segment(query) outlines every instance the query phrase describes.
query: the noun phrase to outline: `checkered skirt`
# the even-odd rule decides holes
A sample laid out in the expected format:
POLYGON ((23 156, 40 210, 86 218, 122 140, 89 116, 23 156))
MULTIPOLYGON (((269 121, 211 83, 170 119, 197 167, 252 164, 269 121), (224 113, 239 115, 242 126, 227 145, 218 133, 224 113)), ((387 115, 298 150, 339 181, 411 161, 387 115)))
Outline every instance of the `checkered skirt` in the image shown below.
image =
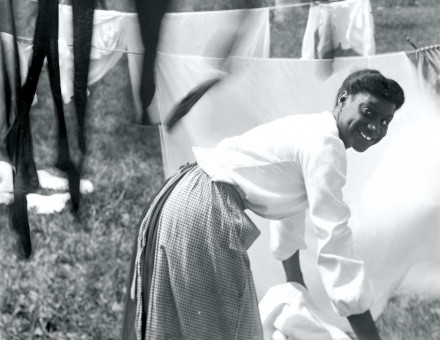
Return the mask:
MULTIPOLYGON (((240 340, 263 339, 262 329, 255 290, 247 254, 247 250, 260 233, 254 224, 244 212, 244 205, 235 187, 229 184, 211 181, 208 175, 194 163, 183 169, 164 186, 173 186, 162 206, 155 225, 157 229, 152 276, 149 288, 148 304, 143 312, 145 327, 141 327, 140 316, 138 312, 136 325, 138 337, 142 329, 142 338, 150 340, 177 339, 200 340, 240 340)), ((137 306, 142 305, 142 295, 136 294, 137 306)), ((134 274, 133 286, 142 287, 134 274)), ((162 190, 155 200, 159 201, 167 190, 162 190)), ((143 250, 138 239, 137 256, 143 250)), ((144 280, 146 273, 140 273, 140 280, 144 280)), ((143 223, 146 228, 153 226, 143 223)), ((148 219, 148 211, 143 221, 148 219)), ((154 209, 154 202, 149 210, 154 209)))

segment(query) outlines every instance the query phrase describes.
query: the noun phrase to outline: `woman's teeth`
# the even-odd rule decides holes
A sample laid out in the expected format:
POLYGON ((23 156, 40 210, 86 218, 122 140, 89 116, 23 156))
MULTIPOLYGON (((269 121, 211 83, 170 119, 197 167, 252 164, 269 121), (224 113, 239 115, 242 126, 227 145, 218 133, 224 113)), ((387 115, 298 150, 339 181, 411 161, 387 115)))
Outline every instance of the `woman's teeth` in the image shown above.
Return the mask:
POLYGON ((360 132, 361 136, 368 141, 371 141, 372 139, 373 138, 367 135, 361 131, 360 132))

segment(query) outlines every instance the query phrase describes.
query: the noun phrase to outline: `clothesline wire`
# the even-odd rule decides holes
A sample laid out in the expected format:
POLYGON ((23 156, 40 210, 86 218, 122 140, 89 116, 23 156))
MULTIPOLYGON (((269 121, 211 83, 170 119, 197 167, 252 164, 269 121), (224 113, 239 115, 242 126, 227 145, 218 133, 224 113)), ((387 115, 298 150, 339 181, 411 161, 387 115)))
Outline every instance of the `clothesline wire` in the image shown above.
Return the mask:
MULTIPOLYGON (((126 53, 131 54, 144 55, 144 53, 142 52, 129 51, 125 50, 113 49, 99 47, 92 45, 90 46, 95 49, 108 51, 126 53)), ((17 37, 17 40, 19 40, 32 43, 33 41, 33 39, 25 37, 17 37)), ((68 44, 67 46, 71 47, 75 46, 73 44, 68 44)))
MULTIPOLYGON (((145 53, 123 50, 112 49, 97 47, 91 44, 91 47, 96 49, 108 51, 118 52, 130 54, 142 55, 145 53)), ((427 46, 422 48, 415 49, 417 50, 401 51, 406 53, 407 54, 412 54, 436 48, 440 48, 440 44, 436 45, 427 46)), ((24 37, 17 37, 17 40, 20 40, 33 43, 33 39, 24 37)), ((71 44, 67 46, 74 46, 71 44)))

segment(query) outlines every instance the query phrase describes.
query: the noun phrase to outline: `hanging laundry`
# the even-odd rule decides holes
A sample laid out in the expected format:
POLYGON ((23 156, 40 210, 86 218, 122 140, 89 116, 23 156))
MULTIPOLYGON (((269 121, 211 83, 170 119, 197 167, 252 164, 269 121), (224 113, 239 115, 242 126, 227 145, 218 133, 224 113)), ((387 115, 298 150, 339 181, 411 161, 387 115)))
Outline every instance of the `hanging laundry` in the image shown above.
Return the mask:
POLYGON ((6 140, 9 129, 10 124, 13 119, 10 115, 9 108, 11 102, 7 103, 7 100, 10 101, 10 86, 9 82, 7 78, 6 69, 4 66, 6 63, 5 59, 5 55, 3 51, 3 44, 0 38, 0 161, 10 161, 10 159, 7 150, 7 144, 6 140))
POLYGON ((302 59, 330 59, 338 56, 353 55, 359 55, 366 56, 375 54, 374 25, 370 0, 347 0, 330 3, 320 3, 316 4, 311 1, 307 26, 304 35, 302 49, 302 59))
POLYGON ((420 76, 420 79, 424 79, 437 93, 440 93, 440 44, 435 46, 431 46, 424 48, 419 49, 416 51, 417 67, 418 72, 420 76))
MULTIPOLYGON (((71 159, 67 137, 67 132, 61 95, 59 60, 58 49, 58 3, 50 0, 39 0, 38 14, 34 37, 33 51, 30 68, 24 85, 20 89, 20 77, 17 48, 15 48, 16 92, 17 114, 17 133, 15 139, 15 152, 14 201, 11 207, 10 219, 11 227, 20 243, 17 248, 19 256, 29 258, 32 249, 29 231, 29 225, 27 213, 27 199, 26 195, 37 190, 39 185, 33 153, 29 114, 36 90, 39 77, 44 61, 47 56, 47 62, 50 87, 52 92, 54 105, 58 121, 58 155, 56 163, 56 167, 67 173, 72 204, 74 211, 78 210, 80 194, 80 177, 78 169, 71 159)), ((82 90, 81 82, 74 79, 79 91, 75 90, 76 94, 82 90)), ((12 4, 10 5, 10 17, 13 22, 12 4)), ((88 66, 86 67, 85 76, 87 81, 88 66)), ((77 51, 83 51, 84 47, 80 47, 77 51)), ((85 42, 85 49, 87 51, 87 42, 85 42)), ((91 13, 93 18, 93 7, 91 13)))
MULTIPOLYGON (((264 8, 247 12, 243 10, 181 13, 167 13, 162 20, 161 37, 157 52, 164 52, 217 57, 226 56, 229 51, 232 55, 246 57, 269 57, 270 41, 269 10, 264 8), (227 46, 235 38, 234 50, 230 51, 227 46), (240 21, 245 18, 244 22, 240 21)), ((141 86, 144 48, 137 14, 103 10, 95 10, 94 15, 92 44, 88 81, 88 86, 97 82, 116 65, 125 52, 129 51, 128 56, 128 64, 133 94, 137 115, 136 120, 140 123, 142 110, 140 91, 141 86)), ((73 83, 73 20, 72 7, 68 5, 59 5, 59 12, 59 48, 62 97, 64 102, 68 103, 72 100, 74 92, 73 83)), ((153 111, 150 115, 150 119, 154 124, 159 122, 158 112, 154 110, 154 102, 153 111)), ((26 51, 31 50, 31 45, 26 51)))
MULTIPOLYGON (((143 48, 139 30, 136 26, 137 16, 135 13, 125 13, 114 11, 95 10, 94 15, 92 40, 91 44, 93 47, 90 54, 90 63, 88 79, 88 84, 90 85, 98 81, 113 68, 123 55, 123 52, 131 48, 130 51, 143 53, 143 48)), ((59 39, 61 82, 64 103, 69 103, 73 95, 73 78, 74 74, 73 67, 73 15, 71 6, 63 5, 59 5, 59 12, 60 19, 59 32, 59 39)))
MULTIPOLYGON (((12 0, 2 0, 0 3, 0 31, 12 35, 11 46, 5 48, 5 37, 2 33, 1 45, 2 43, 2 56, 4 63, 0 66, 3 77, 3 86, 5 102, 4 101, 6 118, 3 118, 3 124, 12 124, 6 127, 6 133, 4 143, 6 142, 8 161, 12 161, 15 166, 15 174, 13 174, 13 180, 16 184, 18 177, 21 188, 29 189, 38 186, 33 160, 31 140, 25 136, 30 136, 30 131, 28 122, 25 111, 25 99, 22 95, 21 89, 20 66, 17 43, 15 37, 15 25, 13 13, 13 4, 12 0)), ((10 217, 9 221, 13 247, 18 257, 25 258, 29 257, 31 250, 31 244, 29 227, 26 208, 27 203, 25 193, 21 191, 14 185, 13 205, 10 205, 9 212, 10 217)), ((10 187, 10 171, 12 167, 10 164, 5 162, 5 166, 10 168, 3 168, 3 177, 6 187, 10 187)))
POLYGON ((142 68, 142 77, 140 87, 140 95, 142 106, 142 123, 147 124, 151 123, 148 113, 147 108, 150 104, 155 92, 154 68, 159 38, 161 21, 168 7, 170 0, 135 0, 136 10, 137 10, 140 27, 141 35, 144 47, 144 52, 142 68))
MULTIPOLYGON (((83 156, 86 151, 86 146, 84 128, 86 109, 87 89, 91 47, 91 43, 93 31, 94 11, 96 0, 72 0, 73 18, 74 46, 73 50, 74 54, 74 91, 75 107, 78 126, 77 130, 78 144, 83 156)), ((79 183, 75 183, 76 194, 79 198, 79 183)))
MULTIPOLYGON (((209 57, 226 58, 230 56, 242 56, 269 57, 269 12, 268 8, 249 10, 250 4, 246 3, 248 8, 240 10, 213 12, 206 12, 203 17, 186 14, 183 16, 179 13, 166 17, 162 26, 162 40, 158 50, 168 53, 173 53, 183 55, 199 55, 209 57), (221 20, 221 25, 211 26, 216 18, 221 20), (177 20, 170 20, 167 27, 167 19, 173 17, 177 20), (215 31, 211 31, 212 27, 216 27, 215 31)), ((204 94, 221 81, 223 77, 217 77, 203 82, 190 89, 183 99, 176 106, 166 123, 170 129, 196 104, 204 94)), ((227 74, 227 70, 221 65, 219 70, 227 74)), ((150 111, 154 113, 154 104, 150 111)))
POLYGON ((161 39, 157 51, 172 54, 189 55, 218 58, 230 56, 262 58, 260 57, 269 57, 270 47, 270 31, 269 8, 260 8, 262 9, 197 12, 183 13, 168 13, 164 18, 162 24, 161 39))

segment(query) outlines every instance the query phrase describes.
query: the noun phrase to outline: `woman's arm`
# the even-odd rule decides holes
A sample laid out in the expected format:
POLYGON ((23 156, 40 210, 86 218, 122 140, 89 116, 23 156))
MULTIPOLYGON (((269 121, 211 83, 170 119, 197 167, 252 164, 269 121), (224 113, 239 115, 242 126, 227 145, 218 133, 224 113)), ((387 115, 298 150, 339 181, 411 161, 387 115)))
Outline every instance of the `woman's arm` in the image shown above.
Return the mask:
MULTIPOLYGON (((376 327, 373 319, 369 310, 367 312, 360 314, 348 316, 347 318, 355 334, 359 340, 379 340, 381 339, 376 327)), ((299 249, 291 257, 286 260, 282 261, 288 282, 296 282, 306 287, 301 270, 300 266, 299 257, 299 249)))
POLYGON ((373 319, 371 315, 370 311, 363 312, 365 313, 354 315, 348 316, 347 318, 354 332, 359 340, 380 340, 381 338, 376 327, 373 319))

